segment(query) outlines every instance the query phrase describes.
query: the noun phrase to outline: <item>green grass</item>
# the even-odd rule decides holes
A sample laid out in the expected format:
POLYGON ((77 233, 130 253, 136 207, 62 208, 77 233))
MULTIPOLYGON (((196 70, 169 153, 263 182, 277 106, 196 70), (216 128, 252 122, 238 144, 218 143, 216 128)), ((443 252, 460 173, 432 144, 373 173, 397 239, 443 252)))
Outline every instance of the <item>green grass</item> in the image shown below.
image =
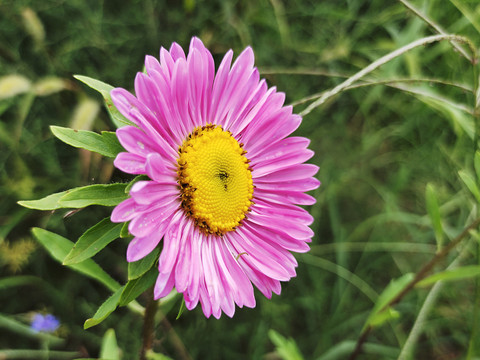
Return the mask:
MULTIPOLYGON (((376 69, 357 84, 366 85, 341 92, 305 116, 297 134, 310 137, 322 186, 313 193, 318 202, 309 209, 315 218, 311 253, 299 256, 298 276, 282 286, 282 295, 267 301, 258 293, 256 309, 238 309, 233 319, 205 319, 199 307, 175 320, 181 301, 163 308, 167 321, 157 328, 155 350, 179 359, 187 351, 193 359, 277 359, 279 353, 295 356, 297 347, 305 359, 345 359, 351 353, 376 300, 392 280, 417 271, 435 255, 437 242, 425 198, 427 183, 432 185, 439 207, 444 243, 448 243, 478 216, 478 201, 458 172, 469 173, 474 187, 479 185, 474 162, 478 133, 478 66, 472 64, 446 40, 416 48, 376 69)), ((30 82, 30 91, 0 100, 0 243, 13 244, 31 238, 30 227, 43 227, 75 241, 88 228, 110 214, 110 209, 92 207, 65 218, 67 211, 42 212, 21 208, 16 201, 35 199, 74 187, 128 179, 113 168, 111 159, 81 152, 56 140, 48 126, 71 126, 74 120, 97 132, 114 129, 97 93, 72 77, 77 73, 132 90, 135 72, 142 70, 145 53, 157 56, 160 46, 169 47, 174 40, 186 48, 192 35, 198 35, 213 53, 217 64, 230 47, 238 55, 245 46, 252 45, 260 72, 270 85, 284 92, 298 114, 313 102, 304 99, 331 89, 382 56, 423 37, 438 34, 430 24, 439 25, 445 32, 467 37, 476 49, 479 45, 480 7, 475 0, 411 1, 421 12, 423 20, 399 2, 371 1, 198 1, 20 1, 0 2, 0 82, 6 75, 19 74, 30 82), (63 80, 49 83, 51 92, 38 86, 42 80, 54 78, 63 80), (36 24, 27 8, 31 8, 42 26, 36 24)), ((142 318, 123 307, 98 326, 83 331, 83 324, 111 292, 54 261, 40 245, 24 260, 21 270, 12 274, 6 257, 0 257, 1 282, 9 277, 8 287, 0 287, 1 314, 21 324, 28 323, 28 315, 35 311, 52 311, 63 323, 58 336, 65 341, 50 348, 98 358, 104 334, 113 327, 124 359, 136 359, 141 342, 142 318)), ((358 359, 394 359, 399 356, 419 315, 427 321, 413 340, 412 359, 472 358, 480 356, 477 284, 473 278, 446 283, 429 298, 430 306, 421 307, 433 288, 415 288, 395 308, 399 316, 372 330, 358 359)), ((122 284, 127 280, 126 240, 116 240, 93 259, 122 284)), ((478 265, 478 235, 476 231, 434 269, 439 272, 451 265, 478 265)), ((0 327, 0 349, 42 349, 43 340, 17 332, 10 326, 0 327)), ((467 44, 459 44, 469 54, 467 44)))

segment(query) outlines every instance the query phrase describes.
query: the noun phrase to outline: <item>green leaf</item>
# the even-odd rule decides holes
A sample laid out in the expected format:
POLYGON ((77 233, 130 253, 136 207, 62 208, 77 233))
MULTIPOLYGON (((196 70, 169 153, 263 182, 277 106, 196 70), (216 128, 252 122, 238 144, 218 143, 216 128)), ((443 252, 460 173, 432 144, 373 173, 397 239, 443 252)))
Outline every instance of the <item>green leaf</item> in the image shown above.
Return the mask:
POLYGON ((389 284, 379 296, 363 328, 362 332, 369 326, 380 326, 386 321, 392 318, 397 317, 398 313, 392 312, 387 313, 387 315, 381 313, 389 309, 385 309, 388 303, 396 297, 414 278, 414 274, 408 273, 399 278, 392 280, 389 284))
MULTIPOLYGON (((40 228, 33 228, 32 232, 35 237, 50 254, 54 259, 62 263, 66 256, 71 250, 73 247, 73 243, 69 240, 59 235, 40 228)), ((115 291, 121 286, 113 279, 97 264, 93 260, 89 259, 77 264, 67 265, 72 269, 98 281, 112 291, 115 291)))
POLYGON ((133 280, 141 276, 147 272, 155 263, 159 257, 160 249, 155 249, 149 254, 145 257, 139 260, 134 262, 130 262, 128 265, 128 280, 133 280))
POLYGON ((63 190, 63 192, 55 193, 47 196, 41 199, 37 200, 18 201, 18 204, 24 207, 32 209, 41 210, 54 210, 62 207, 59 202, 62 197, 68 192, 63 190))
POLYGON ((121 230, 120 237, 122 238, 126 238, 130 236, 131 236, 129 232, 128 227, 129 222, 125 222, 124 224, 123 222, 123 226, 121 230))
POLYGON ((52 132, 57 138, 70 145, 78 148, 82 148, 91 151, 96 152, 104 156, 114 158, 120 152, 124 151, 114 132, 103 132, 100 134, 90 131, 84 130, 74 130, 74 129, 56 126, 51 126, 50 128, 52 132))
POLYGON ((129 281, 126 285, 119 302, 119 306, 124 306, 137 298, 141 294, 153 285, 158 276, 158 271, 156 268, 152 268, 142 276, 136 279, 129 281))
POLYGON ((107 360, 120 360, 120 350, 118 346, 116 338, 114 329, 108 329, 103 337, 102 342, 100 353, 100 358, 107 360))
POLYGON ((147 351, 146 355, 146 359, 149 360, 173 360, 172 358, 163 354, 153 352, 151 349, 147 351))
POLYGON ((110 218, 106 218, 101 221, 89 229, 82 235, 63 261, 63 265, 69 265, 81 262, 95 255, 96 254, 111 242, 119 238, 121 229, 124 223, 111 223, 110 218))
POLYGON ((477 180, 480 180, 480 151, 477 150, 474 156, 474 166, 476 174, 477 180))
POLYGON ((115 206, 128 197, 125 191, 127 184, 117 183, 112 184, 98 184, 75 188, 61 192, 49 195, 41 199, 36 200, 20 201, 17 203, 20 205, 31 209, 42 210, 55 210, 61 208, 81 208, 92 205, 111 206, 115 206))
MULTIPOLYGON (((24 337, 36 340, 41 341, 47 342, 54 346, 56 346, 65 342, 65 340, 54 335, 43 332, 38 332, 34 331, 31 327, 20 322, 16 320, 11 316, 0 314, 0 329, 5 329, 10 332, 13 332, 24 337)), ((3 330, 0 333, 4 334, 3 330)))
POLYGON ((480 202, 480 191, 478 187, 474 178, 468 173, 466 171, 460 170, 458 173, 460 177, 472 194, 475 196, 476 200, 480 202))
POLYGON ((452 270, 448 270, 442 271, 425 278, 417 283, 416 286, 419 287, 428 286, 438 281, 450 281, 466 279, 478 276, 480 275, 480 265, 469 265, 471 266, 466 266, 458 268, 452 270))
POLYGON ((84 329, 87 329, 96 325, 100 323, 108 317, 117 307, 122 293, 125 287, 121 287, 110 296, 97 310, 93 317, 86 320, 84 324, 84 329))
POLYGON ((114 88, 112 86, 98 80, 85 76, 78 75, 74 75, 75 78, 101 93, 105 101, 106 107, 109 114, 114 124, 117 128, 127 125, 135 125, 122 115, 114 105, 110 95, 110 91, 114 88))
POLYGON ((115 206, 127 198, 128 196, 125 191, 126 184, 118 183, 105 185, 103 184, 98 184, 81 187, 68 190, 66 194, 60 198, 60 203, 61 207, 72 208, 81 208, 92 205, 111 206, 115 206))
POLYGON ((443 245, 443 229, 441 221, 440 210, 437 199, 436 194, 436 190, 430 182, 426 187, 426 203, 427 211, 429 215, 434 231, 437 244, 437 251, 440 251, 443 245))
POLYGON ((178 320, 181 316, 185 310, 187 310, 185 303, 185 301, 184 297, 182 297, 182 301, 177 315, 176 320, 178 320))
POLYGON ((271 329, 268 333, 269 338, 274 344, 276 348, 276 352, 282 360, 303 360, 303 357, 297 345, 293 339, 289 338, 288 339, 284 337, 277 332, 271 329))

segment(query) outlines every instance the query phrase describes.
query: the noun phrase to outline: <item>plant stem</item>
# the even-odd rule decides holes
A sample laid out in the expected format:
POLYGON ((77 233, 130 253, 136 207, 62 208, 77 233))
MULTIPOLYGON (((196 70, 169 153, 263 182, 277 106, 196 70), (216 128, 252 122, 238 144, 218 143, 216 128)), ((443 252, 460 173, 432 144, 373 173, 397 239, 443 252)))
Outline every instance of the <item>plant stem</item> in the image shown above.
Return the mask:
POLYGON ((158 301, 153 299, 153 286, 148 292, 148 297, 146 306, 145 311, 143 329, 143 340, 139 360, 146 360, 146 355, 148 351, 152 349, 154 337, 154 320, 158 307, 158 301))
MULTIPOLYGON (((469 234, 470 230, 477 228, 480 224, 480 218, 478 218, 462 231, 459 235, 440 251, 427 263, 419 270, 412 281, 400 292, 379 311, 381 312, 400 302, 403 297, 411 291, 417 283, 427 276, 434 266, 438 263, 453 249, 469 234)), ((349 359, 354 360, 361 353, 363 345, 365 342, 369 334, 374 329, 370 324, 362 333, 357 341, 356 346, 349 359)))
POLYGON ((418 47, 432 43, 445 40, 458 42, 467 44, 474 55, 476 50, 470 41, 465 37, 454 35, 433 35, 435 36, 430 36, 419 39, 389 53, 373 62, 332 89, 323 93, 317 100, 312 103, 304 110, 299 114, 303 117, 335 95, 341 92, 365 76, 381 66, 409 51, 418 47))

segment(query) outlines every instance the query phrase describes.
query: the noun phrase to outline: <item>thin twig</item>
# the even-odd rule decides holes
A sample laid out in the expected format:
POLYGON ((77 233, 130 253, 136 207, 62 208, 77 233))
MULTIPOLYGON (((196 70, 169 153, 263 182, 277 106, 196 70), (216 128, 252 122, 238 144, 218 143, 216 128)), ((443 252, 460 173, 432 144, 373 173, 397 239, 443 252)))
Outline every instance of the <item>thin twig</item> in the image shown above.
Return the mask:
MULTIPOLYGON (((411 329, 411 330, 402 348, 397 360, 402 360, 409 359, 414 346, 421 334, 423 328, 426 323, 426 317, 434 305, 439 294, 445 285, 445 281, 438 281, 433 286, 426 298, 411 329)), ((460 253, 447 268, 447 270, 451 270, 457 268, 461 262, 467 255, 469 251, 468 247, 466 245, 460 253)))
MULTIPOLYGON (((356 89, 364 87, 381 85, 393 87, 399 89, 403 91, 409 91, 402 87, 396 85, 394 84, 408 83, 421 83, 436 84, 454 87, 466 92, 474 94, 474 89, 469 87, 464 84, 456 83, 445 80, 430 78, 394 78, 390 79, 380 80, 375 80, 365 79, 361 82, 347 87, 342 90, 349 90, 356 89)), ((291 103, 288 105, 296 106, 304 103, 310 101, 320 98, 326 91, 314 94, 291 103)))
MULTIPOLYGON (((467 227, 453 240, 433 257, 428 263, 423 266, 410 283, 400 292, 384 306, 380 310, 379 312, 384 311, 402 300, 404 296, 410 292, 418 282, 425 278, 432 269, 438 263, 453 249, 468 235, 470 231, 476 228, 480 225, 480 218, 478 218, 467 227)), ((356 346, 349 359, 354 360, 361 353, 363 345, 368 337, 373 328, 370 324, 361 334, 357 342, 356 346)))
MULTIPOLYGON (((418 17, 421 19, 434 29, 437 33, 444 35, 448 34, 437 24, 431 20, 424 14, 418 9, 411 4, 406 0, 398 0, 418 17)), ((469 61, 474 65, 476 61, 475 57, 475 53, 471 56, 455 41, 449 41, 455 49, 460 53, 469 61)))
POLYGON ((146 355, 148 351, 152 349, 154 337, 154 323, 155 315, 157 311, 158 307, 158 301, 153 299, 153 287, 148 291, 148 295, 147 304, 145 310, 143 329, 143 340, 139 360, 146 360, 146 355))
POLYGON ((300 113, 301 116, 305 116, 332 97, 349 87, 354 83, 381 66, 407 52, 418 47, 444 40, 461 42, 466 43, 471 47, 472 53, 475 53, 473 46, 467 38, 456 35, 433 35, 435 36, 424 37, 391 52, 375 61, 332 89, 322 94, 319 98, 300 113))

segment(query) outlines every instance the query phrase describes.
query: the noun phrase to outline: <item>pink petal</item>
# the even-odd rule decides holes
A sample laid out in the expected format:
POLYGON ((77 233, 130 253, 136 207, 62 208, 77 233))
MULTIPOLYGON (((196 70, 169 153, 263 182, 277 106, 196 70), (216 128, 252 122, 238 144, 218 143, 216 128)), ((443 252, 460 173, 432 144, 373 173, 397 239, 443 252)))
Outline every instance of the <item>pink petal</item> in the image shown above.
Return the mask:
POLYGON ((304 240, 312 238, 314 234, 312 230, 306 225, 301 223, 296 222, 290 219, 286 216, 278 216, 274 217, 258 213, 252 211, 248 216, 248 220, 251 222, 269 229, 280 231, 300 240, 304 240))
POLYGON ((111 221, 118 223, 129 221, 133 219, 138 213, 144 210, 144 206, 138 205, 132 198, 128 198, 116 206, 113 210, 111 216, 111 221))
POLYGON ((178 43, 174 42, 171 46, 169 51, 172 57, 172 58, 175 62, 179 59, 181 59, 185 60, 186 59, 185 54, 183 49, 178 43))
POLYGON ((304 240, 298 239, 274 229, 270 229, 260 228, 255 225, 251 225, 251 222, 245 221, 243 225, 248 228, 250 232, 254 233, 258 238, 274 247, 279 246, 287 250, 296 252, 301 253, 307 252, 311 247, 305 242, 309 240, 304 240))
POLYGON ((162 203, 150 208, 139 214, 129 223, 129 232, 135 236, 140 237, 145 237, 153 232, 164 233, 166 227, 168 226, 169 220, 172 214, 179 209, 180 205, 176 199, 171 199, 170 202, 164 204, 162 203))
MULTIPOLYGON (((188 65, 185 59, 179 59, 175 64, 173 71, 171 85, 171 95, 173 100, 172 107, 174 111, 174 118, 172 119, 177 121, 169 121, 169 125, 174 134, 174 135, 177 142, 179 145, 194 128, 193 121, 190 116, 188 106, 189 99, 188 95, 189 91, 189 78, 188 65)), ((200 104, 196 104, 197 107, 200 104)))
POLYGON ((270 299, 271 298, 272 290, 280 287, 280 282, 269 277, 249 265, 245 260, 246 254, 238 253, 237 257, 238 259, 237 261, 243 270, 250 280, 259 290, 264 296, 270 299))
POLYGON ((259 189, 277 191, 299 191, 301 192, 313 190, 320 186, 320 181, 315 178, 307 178, 309 179, 304 179, 300 181, 294 181, 274 182, 276 183, 268 182, 260 182, 254 181, 254 185, 259 189))
POLYGON ((162 68, 158 60, 154 57, 150 55, 147 55, 145 58, 145 67, 147 74, 150 74, 151 71, 154 70, 152 71, 162 72, 162 68))
POLYGON ((203 281, 203 271, 201 261, 201 254, 200 249, 204 241, 206 236, 194 227, 192 233, 190 241, 191 247, 191 256, 189 274, 189 278, 188 282, 190 285, 188 289, 189 297, 193 300, 198 301, 199 296, 200 282, 203 281))
POLYGON ((184 215, 183 211, 177 211, 174 215, 166 231, 164 236, 163 249, 159 259, 159 265, 158 265, 160 273, 168 273, 174 271, 174 267, 176 263, 178 256, 182 239, 182 233, 187 222, 184 215))
POLYGON ((174 284, 174 273, 172 272, 170 273, 159 273, 154 289, 154 299, 157 300, 166 296, 172 291, 174 284))
POLYGON ((229 70, 233 55, 233 51, 229 50, 225 55, 217 71, 214 81, 212 90, 210 112, 208 115, 208 118, 213 120, 211 121, 216 124, 220 124, 220 120, 221 120, 218 108, 218 105, 224 95, 224 91, 227 84, 229 70))
POLYGON ((131 126, 126 126, 121 128, 117 129, 116 134, 120 142, 125 149, 130 152, 145 157, 149 154, 154 152, 158 153, 169 162, 176 158, 177 154, 165 141, 160 144, 153 142, 150 136, 138 128, 131 126))
POLYGON ((258 154, 254 157, 249 157, 252 165, 260 164, 266 162, 274 161, 294 153, 300 152, 306 149, 310 143, 309 139, 302 137, 289 137, 270 145, 265 148, 262 152, 258 154))
POLYGON ((153 251, 160 241, 162 237, 162 233, 154 233, 144 237, 140 238, 136 237, 132 240, 130 242, 128 246, 127 251, 126 257, 128 262, 134 262, 139 260, 143 258, 147 255, 152 251, 153 251))
POLYGON ((173 198, 179 198, 179 191, 177 186, 172 184, 169 185, 165 184, 160 184, 154 181, 138 181, 131 187, 130 194, 133 198, 137 204, 148 205, 148 204, 163 203, 173 198))
POLYGON ((127 152, 123 152, 118 154, 114 161, 114 166, 124 172, 131 174, 146 174, 145 165, 146 159, 142 156, 127 152))
POLYGON ((308 226, 312 224, 314 219, 307 211, 297 206, 286 204, 279 205, 270 203, 263 200, 256 200, 254 207, 255 211, 261 214, 261 215, 270 216, 281 219, 282 218, 291 221, 301 223, 308 226))
POLYGON ((191 230, 194 225, 193 221, 189 220, 186 220, 184 229, 182 231, 177 260, 177 263, 175 267, 175 286, 178 292, 182 293, 186 290, 188 286, 190 261, 191 257, 191 230))
POLYGON ((212 254, 211 245, 212 237, 210 236, 203 242, 201 248, 202 265, 204 272, 204 276, 206 289, 206 293, 209 299, 212 309, 212 313, 215 317, 220 312, 221 290, 219 284, 212 254))
MULTIPOLYGON (((278 170, 271 173, 263 176, 259 176, 254 179, 256 185, 259 182, 275 182, 294 181, 303 180, 311 177, 317 173, 319 168, 318 166, 311 164, 296 164, 283 169, 278 170)), ((253 177, 253 171, 252 174, 253 177)))
POLYGON ((154 116, 146 106, 146 105, 142 103, 134 96, 126 90, 122 88, 114 88, 110 93, 112 100, 116 108, 126 117, 134 123, 140 127, 145 128, 151 126, 150 124, 155 122, 154 116))
POLYGON ((255 237, 248 232, 245 232, 244 228, 239 228, 235 231, 237 236, 232 236, 230 239, 231 244, 234 246, 238 254, 242 254, 243 259, 248 265, 269 277, 279 280, 287 281, 295 274, 293 266, 287 266, 289 261, 285 262, 287 259, 286 254, 287 252, 282 249, 276 249, 269 245, 257 242, 255 237))
POLYGON ((153 153, 148 155, 146 159, 145 172, 149 177, 157 182, 157 183, 175 185, 177 182, 177 176, 176 171, 168 169, 165 165, 165 162, 160 155, 156 153, 153 153))
POLYGON ((252 284, 238 263, 229 249, 228 250, 227 242, 229 242, 229 232, 225 236, 225 241, 220 241, 216 243, 216 251, 217 263, 222 270, 221 270, 225 275, 230 288, 234 293, 235 302, 240 306, 255 307, 255 299, 252 284))
POLYGON ((283 204, 289 204, 308 205, 312 205, 316 203, 316 199, 309 195, 302 192, 293 190, 294 191, 285 190, 281 191, 277 189, 271 189, 273 190, 256 188, 254 192, 255 198, 264 199, 274 203, 283 204))
POLYGON ((258 178, 276 172, 276 171, 289 168, 294 165, 303 163, 304 162, 312 157, 314 153, 310 150, 306 149, 296 152, 292 152, 281 157, 276 158, 269 161, 263 161, 255 165, 252 165, 252 178, 258 178))

